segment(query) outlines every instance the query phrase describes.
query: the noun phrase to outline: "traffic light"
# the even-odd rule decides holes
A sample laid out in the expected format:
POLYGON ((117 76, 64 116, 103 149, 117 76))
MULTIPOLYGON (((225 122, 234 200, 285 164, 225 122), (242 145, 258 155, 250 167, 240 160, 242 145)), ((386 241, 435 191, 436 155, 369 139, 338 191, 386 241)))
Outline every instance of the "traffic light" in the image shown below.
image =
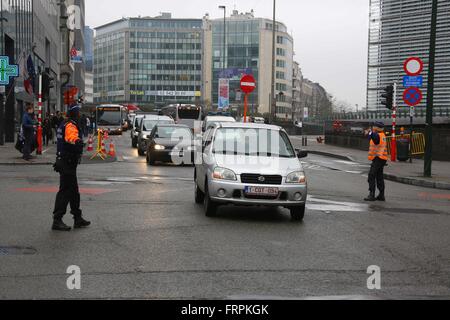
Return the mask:
POLYGON ((382 94, 382 98, 385 99, 381 101, 381 104, 385 106, 387 109, 392 110, 394 106, 394 86, 392 85, 388 85, 384 90, 384 94, 382 94))
POLYGON ((55 87, 53 81, 55 80, 54 78, 50 76, 50 71, 48 67, 47 69, 46 67, 45 72, 42 73, 42 101, 44 102, 48 100, 50 95, 50 89, 55 87))

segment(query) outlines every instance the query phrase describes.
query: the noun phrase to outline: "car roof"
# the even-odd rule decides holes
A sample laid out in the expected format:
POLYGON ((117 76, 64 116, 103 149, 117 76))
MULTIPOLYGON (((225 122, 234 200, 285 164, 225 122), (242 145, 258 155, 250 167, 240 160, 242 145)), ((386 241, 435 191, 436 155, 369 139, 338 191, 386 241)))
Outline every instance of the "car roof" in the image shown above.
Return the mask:
POLYGON ((215 125, 219 128, 233 128, 242 129, 262 129, 280 131, 285 129, 275 125, 260 124, 254 123, 240 123, 236 122, 238 123, 223 123, 217 124, 215 125))
POLYGON ((190 129, 189 126, 181 124, 158 124, 155 126, 160 127, 168 127, 185 128, 190 129))
POLYGON ((144 116, 144 119, 147 120, 173 120, 173 119, 167 116, 151 115, 148 115, 144 116))
POLYGON ((205 118, 205 122, 207 119, 207 122, 212 121, 219 121, 217 122, 223 121, 227 121, 236 122, 236 121, 233 117, 229 116, 208 116, 205 118))

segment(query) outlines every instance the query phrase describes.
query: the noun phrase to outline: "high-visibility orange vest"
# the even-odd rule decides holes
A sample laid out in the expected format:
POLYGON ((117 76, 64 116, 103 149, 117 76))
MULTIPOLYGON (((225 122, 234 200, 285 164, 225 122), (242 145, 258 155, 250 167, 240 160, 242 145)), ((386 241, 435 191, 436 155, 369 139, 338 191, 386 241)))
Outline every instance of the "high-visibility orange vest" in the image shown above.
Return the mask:
POLYGON ((380 143, 381 144, 377 145, 373 142, 373 140, 370 141, 370 147, 368 160, 372 161, 377 157, 381 159, 382 160, 388 160, 388 156, 387 139, 385 134, 383 133, 379 133, 380 139, 380 143))

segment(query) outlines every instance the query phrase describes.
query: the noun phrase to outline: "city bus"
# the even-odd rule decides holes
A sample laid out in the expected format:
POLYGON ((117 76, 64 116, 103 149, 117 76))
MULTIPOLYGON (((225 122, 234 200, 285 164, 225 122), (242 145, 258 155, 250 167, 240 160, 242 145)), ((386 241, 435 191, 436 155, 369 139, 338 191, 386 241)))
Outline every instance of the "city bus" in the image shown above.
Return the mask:
POLYGON ((122 135, 123 131, 123 121, 125 112, 123 106, 119 105, 101 105, 96 107, 96 129, 101 129, 108 132, 109 135, 122 135))
POLYGON ((188 126, 193 132, 197 134, 201 134, 202 111, 202 107, 194 105, 188 104, 172 104, 161 109, 160 115, 169 116, 174 120, 176 124, 180 124, 188 126))

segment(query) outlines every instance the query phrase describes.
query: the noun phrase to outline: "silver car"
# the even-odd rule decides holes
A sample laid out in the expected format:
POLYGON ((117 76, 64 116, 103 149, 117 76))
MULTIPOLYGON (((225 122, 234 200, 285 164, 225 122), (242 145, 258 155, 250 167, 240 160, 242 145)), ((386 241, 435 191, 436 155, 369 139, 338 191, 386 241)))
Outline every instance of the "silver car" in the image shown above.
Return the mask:
POLYGON ((145 156, 147 149, 148 145, 147 144, 151 133, 153 129, 156 125, 169 124, 175 124, 174 120, 169 117, 165 116, 150 115, 146 115, 140 122, 140 127, 138 131, 137 145, 138 151, 139 156, 145 156))
POLYGON ((284 207, 290 209, 293 220, 300 221, 304 219, 307 197, 307 180, 300 159, 308 156, 306 152, 294 149, 287 133, 281 127, 261 124, 223 123, 218 124, 206 131, 202 142, 201 151, 196 158, 195 179, 195 203, 203 203, 205 211, 207 217, 214 216, 219 205, 257 206, 284 207))

